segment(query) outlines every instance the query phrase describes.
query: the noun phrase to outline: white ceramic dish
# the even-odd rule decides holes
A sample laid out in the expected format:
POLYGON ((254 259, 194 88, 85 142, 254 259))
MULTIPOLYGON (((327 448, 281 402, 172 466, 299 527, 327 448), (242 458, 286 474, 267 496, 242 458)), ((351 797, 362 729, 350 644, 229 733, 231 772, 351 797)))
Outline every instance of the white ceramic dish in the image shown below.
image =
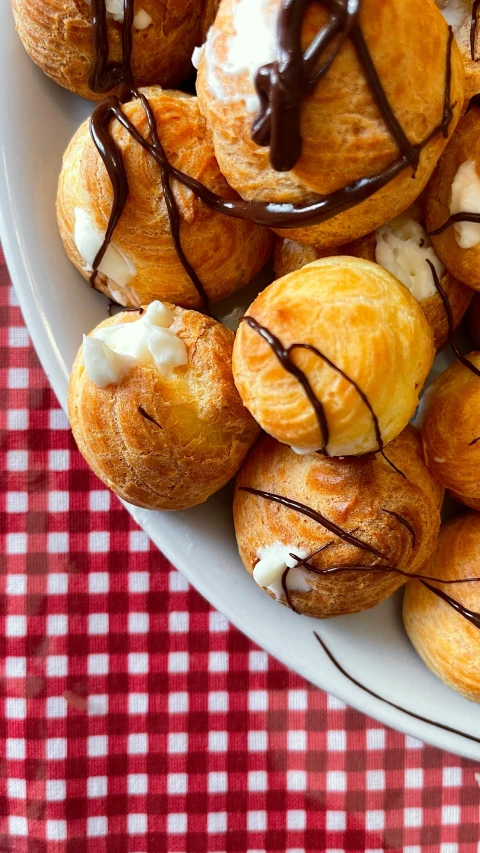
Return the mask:
MULTIPOLYGON (((236 550, 229 502, 222 493, 198 508, 173 514, 147 511, 126 507, 165 555, 186 575, 195 587, 250 638, 311 682, 384 723, 438 746, 471 758, 480 759, 480 708, 447 688, 426 669, 410 645, 402 628, 399 596, 363 614, 321 622, 297 615, 273 601, 257 588, 242 566, 236 550), (319 632, 345 670, 385 700, 376 698, 341 674, 318 644, 313 632, 319 632), (465 733, 464 737, 417 718, 424 717, 465 733), (387 703, 403 706, 404 712, 387 703)), ((0 3, 0 227, 7 261, 33 342, 60 402, 65 407, 68 372, 82 336, 106 316, 106 299, 87 286, 66 258, 56 228, 54 201, 62 154, 76 127, 90 112, 93 106, 55 86, 28 59, 15 32, 8 1, 0 3)), ((250 294, 241 296, 248 305, 250 294)))

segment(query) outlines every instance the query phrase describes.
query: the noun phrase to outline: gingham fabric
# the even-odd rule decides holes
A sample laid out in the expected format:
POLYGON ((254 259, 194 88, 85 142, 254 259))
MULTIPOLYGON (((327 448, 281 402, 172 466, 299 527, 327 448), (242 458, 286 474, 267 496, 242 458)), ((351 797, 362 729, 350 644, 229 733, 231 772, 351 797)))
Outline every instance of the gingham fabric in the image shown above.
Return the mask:
POLYGON ((0 850, 17 853, 258 853, 381 853, 386 850, 407 853, 478 853, 480 849, 478 766, 389 730, 310 686, 253 645, 195 592, 148 540, 117 501, 89 471, 76 449, 66 422, 35 355, 3 265, 0 269, 1 546, 0 850))

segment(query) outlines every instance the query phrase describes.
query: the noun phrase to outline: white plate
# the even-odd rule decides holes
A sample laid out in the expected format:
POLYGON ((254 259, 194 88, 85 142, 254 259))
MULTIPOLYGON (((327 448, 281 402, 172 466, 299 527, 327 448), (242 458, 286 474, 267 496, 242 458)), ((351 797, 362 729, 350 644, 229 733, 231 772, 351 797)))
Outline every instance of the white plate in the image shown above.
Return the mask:
MULTIPOLYGON (((415 718, 412 713, 462 731, 474 738, 480 737, 480 709, 443 685, 424 666, 410 645, 402 627, 399 596, 366 613, 322 622, 297 615, 268 598, 244 571, 236 550, 229 499, 222 492, 198 508, 171 514, 126 507, 155 543, 205 597, 249 637, 306 679, 382 722, 445 749, 480 760, 480 744, 415 718), (384 699, 406 708, 410 713, 397 710, 351 682, 337 670, 316 641, 314 629, 320 633, 344 668, 384 699)), ((91 112, 91 105, 54 85, 29 60, 16 36, 8 0, 2 0, 0 7, 0 227, 6 257, 30 334, 45 370, 63 407, 66 403, 67 376, 82 336, 106 316, 106 299, 88 287, 66 258, 56 227, 55 206, 56 184, 64 149, 81 121, 91 112)))

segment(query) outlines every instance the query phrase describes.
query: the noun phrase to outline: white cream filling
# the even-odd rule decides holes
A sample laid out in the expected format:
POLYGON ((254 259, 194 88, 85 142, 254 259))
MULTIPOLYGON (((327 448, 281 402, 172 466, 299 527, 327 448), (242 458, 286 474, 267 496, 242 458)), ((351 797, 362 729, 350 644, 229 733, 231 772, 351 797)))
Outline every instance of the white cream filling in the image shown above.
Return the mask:
POLYGON ((465 23, 470 21, 471 11, 471 0, 435 0, 437 6, 440 10, 447 23, 451 26, 454 31, 458 31, 465 23))
POLYGON ((140 9, 138 13, 134 16, 133 23, 133 28, 137 30, 137 31, 141 31, 148 28, 153 22, 151 17, 144 9, 140 9))
MULTIPOLYGON (((450 215, 461 212, 480 213, 480 178, 477 173, 474 160, 467 160, 459 167, 454 178, 451 189, 450 215)), ((457 244, 463 249, 471 248, 480 243, 480 224, 467 222, 454 223, 454 231, 457 244)))
POLYGON ((439 278, 444 275, 444 267, 434 251, 426 231, 418 222, 404 215, 401 215, 389 223, 376 230, 376 246, 375 255, 377 263, 391 273, 407 287, 417 301, 421 301, 436 293, 436 289, 427 259, 432 263, 439 278))
MULTIPOLYGON (((97 229, 84 209, 76 207, 75 212, 74 243, 85 264, 85 270, 91 273, 94 259, 104 240, 104 233, 97 229)), ((99 267, 99 272, 103 273, 112 283, 123 287, 127 285, 136 272, 136 268, 132 262, 111 243, 110 243, 99 267)))
POLYGON ((200 60, 204 50, 204 45, 200 46, 196 46, 193 51, 191 59, 192 64, 194 68, 198 70, 200 60))
MULTIPOLYGON (((124 4, 123 0, 106 0, 106 6, 107 18, 110 18, 117 22, 123 22, 124 18, 124 4)), ((152 18, 144 9, 140 9, 138 13, 135 16, 133 22, 133 27, 138 30, 146 29, 152 22, 152 18)), ((90 4, 91 0, 86 0, 86 2, 90 4)))
POLYGON ((86 371, 91 380, 99 387, 104 387, 110 384, 118 384, 135 365, 154 365, 161 376, 168 376, 178 367, 188 363, 188 354, 184 343, 170 328, 173 322, 172 312, 161 302, 153 301, 137 321, 128 323, 121 323, 97 329, 91 337, 83 336, 83 357, 86 371))
POLYGON ((248 89, 253 91, 229 93, 216 74, 217 61, 215 53, 215 34, 212 27, 209 31, 205 45, 205 54, 207 65, 207 81, 209 89, 218 100, 225 104, 229 104, 244 100, 248 112, 254 114, 259 110, 259 100, 255 91, 254 80, 256 73, 260 67, 273 61, 276 56, 276 34, 277 16, 274 8, 267 9, 270 0, 237 0, 233 14, 233 25, 236 33, 228 40, 226 60, 222 67, 222 73, 233 77, 248 72, 248 89))
POLYGON ((295 446, 291 446, 291 449, 295 454, 300 455, 308 455, 316 452, 319 448, 314 448, 308 449, 300 448, 295 446))
POLYGON ((295 554, 297 558, 303 559, 309 554, 306 550, 293 546, 285 546, 278 542, 272 545, 258 548, 257 553, 259 560, 254 569, 253 574, 254 579, 259 586, 269 589, 275 596, 277 600, 282 599, 284 595, 282 584, 282 576, 286 568, 290 568, 286 580, 288 591, 305 592, 312 591, 307 579, 306 572, 303 567, 296 568, 298 560, 290 555, 295 554))

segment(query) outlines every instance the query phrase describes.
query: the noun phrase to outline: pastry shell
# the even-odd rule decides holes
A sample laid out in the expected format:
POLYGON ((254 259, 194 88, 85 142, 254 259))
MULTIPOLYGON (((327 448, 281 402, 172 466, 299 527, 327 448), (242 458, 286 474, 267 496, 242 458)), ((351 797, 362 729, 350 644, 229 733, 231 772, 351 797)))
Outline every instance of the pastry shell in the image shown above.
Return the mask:
MULTIPOLYGON (((68 410, 73 433, 80 451, 96 475, 121 498, 135 505, 151 509, 179 510, 201 503, 227 483, 236 472, 247 451, 258 435, 259 428, 243 406, 234 385, 230 368, 234 334, 210 317, 169 305, 175 318, 172 328, 185 344, 188 354, 188 364, 175 370, 170 376, 162 377, 154 366, 135 365, 120 384, 100 388, 90 378, 85 369, 81 347, 74 363, 69 384, 68 410), (141 414, 139 405, 156 423, 141 414)), ((101 327, 138 321, 138 314, 125 312, 102 322, 101 327)))
MULTIPOLYGON (((316 569, 340 566, 381 564, 382 560, 353 545, 344 542, 317 522, 295 510, 242 490, 247 487, 287 497, 310 507, 328 519, 388 556, 388 562, 408 572, 417 571, 435 547, 439 530, 442 490, 424 464, 419 433, 409 425, 388 447, 389 458, 405 473, 406 479, 392 469, 381 456, 371 455, 362 459, 330 459, 314 454, 300 456, 268 436, 262 436, 249 453, 237 476, 234 503, 234 519, 239 552, 247 571, 251 574, 258 560, 258 549, 278 542, 311 554, 323 545, 334 543, 310 560, 316 569), (391 512, 401 515, 415 532, 415 540, 410 531, 391 512)), ((360 611, 374 606, 394 592, 406 582, 402 575, 377 571, 353 571, 329 576, 306 572, 311 592, 290 592, 292 603, 296 610, 319 619, 360 611)))

